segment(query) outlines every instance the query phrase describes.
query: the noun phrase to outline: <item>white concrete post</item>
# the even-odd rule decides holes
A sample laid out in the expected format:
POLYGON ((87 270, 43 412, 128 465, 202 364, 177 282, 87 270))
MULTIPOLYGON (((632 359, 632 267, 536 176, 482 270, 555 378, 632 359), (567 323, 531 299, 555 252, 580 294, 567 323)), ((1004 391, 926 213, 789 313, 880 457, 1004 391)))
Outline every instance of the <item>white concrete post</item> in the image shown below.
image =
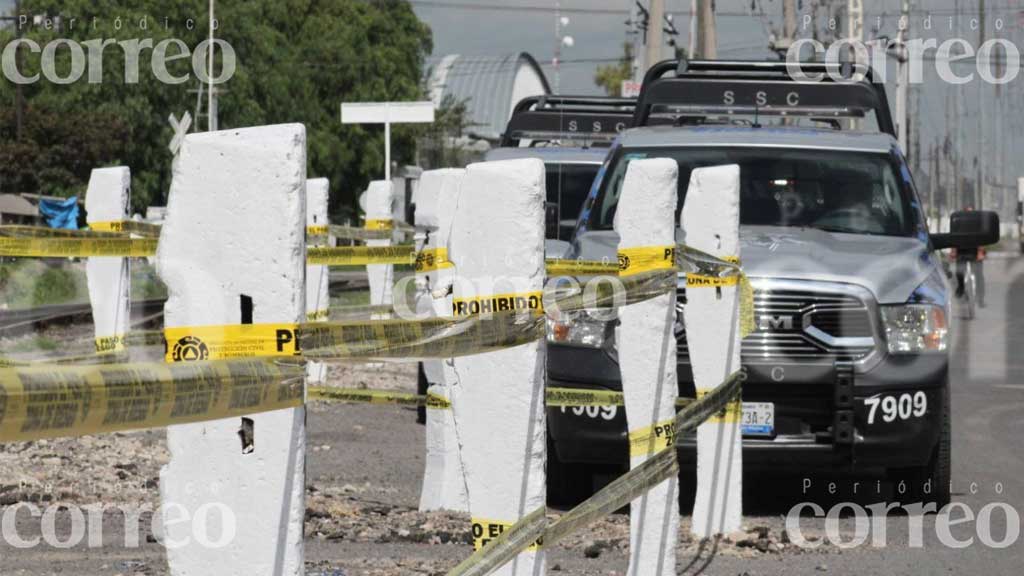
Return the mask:
MULTIPOLYGON (((128 328, 130 309, 130 259, 117 257, 90 257, 86 263, 87 284, 94 323, 95 347, 97 353, 116 353, 126 349, 125 338, 128 328)), ((98 229, 107 229, 99 223, 127 220, 130 206, 130 171, 128 167, 95 168, 91 173, 85 200, 88 224, 99 224, 98 229)))
MULTIPOLYGON (((424 360, 423 365, 429 385, 427 410, 425 471, 419 507, 421 511, 438 510, 469 511, 465 480, 459 451, 450 396, 451 366, 443 360, 424 360)), ((429 316, 447 317, 452 315, 450 295, 439 294, 435 299, 432 290, 450 284, 454 269, 448 261, 447 247, 457 198, 465 171, 460 169, 444 169, 424 172, 418 186, 416 197, 416 225, 435 228, 424 235, 421 256, 417 264, 417 285, 422 287, 421 297, 417 300, 417 313, 429 316)))
MULTIPOLYGON (((545 506, 545 455, 546 449, 544 403, 545 343, 543 339, 513 348, 454 359, 453 408, 467 481, 475 544, 479 548, 521 518, 545 506)), ((495 304, 494 296, 516 294, 539 309, 544 279, 544 165, 538 158, 473 164, 466 170, 449 245, 458 280, 454 285, 454 307, 458 315, 461 306, 477 308, 495 304)), ((544 550, 532 547, 492 574, 503 576, 531 576, 545 573, 544 550)))
MULTIPOLYGON (((165 308, 165 327, 239 325, 251 314, 251 324, 297 324, 304 320, 306 146, 304 126, 292 124, 186 135, 174 167, 167 214, 156 258, 159 272, 170 295, 165 308)), ((170 427, 167 432, 170 461, 161 472, 161 492, 168 560, 172 576, 300 575, 304 569, 303 551, 305 419, 304 407, 251 415, 247 420, 235 418, 170 427), (211 540, 226 527, 234 528, 234 537, 222 548, 207 547, 195 538, 195 526, 204 527, 211 540), (247 446, 242 431, 251 420, 252 444, 247 446), (223 521, 225 508, 234 522, 223 521), (194 521, 180 521, 185 514, 194 521)))
MULTIPOLYGON (((740 424, 740 402, 730 405, 723 417, 715 417, 700 426, 697 432, 697 488, 691 532, 701 538, 740 531, 742 516, 742 438, 740 424)), ((718 386, 727 376, 740 368, 741 343, 739 321, 739 287, 735 281, 723 286, 699 287, 688 282, 684 318, 694 379, 698 397, 718 386)), ((681 219, 685 244, 720 258, 739 258, 739 166, 729 165, 696 169, 692 171, 681 219)))
MULTIPOLYGON (((377 227, 390 229, 393 224, 393 206, 395 199, 393 183, 389 180, 371 182, 366 193, 366 200, 365 217, 368 227, 377 227)), ((367 271, 370 290, 370 305, 375 306, 391 306, 393 302, 393 264, 372 264, 367 266, 367 271)), ((370 240, 366 241, 366 246, 390 246, 392 242, 389 238, 381 240, 370 240)))
MULTIPOLYGON (((678 390, 676 363, 676 343, 673 332, 676 296, 674 292, 620 308, 616 335, 629 436, 630 464, 633 469, 662 450, 673 450, 675 406, 678 390)), ((672 159, 633 160, 628 166, 614 222, 615 229, 619 235, 620 273, 623 277, 647 271, 674 268, 678 166, 672 159)), ((678 501, 679 496, 678 479, 672 476, 632 502, 630 509, 631 541, 629 574, 633 576, 675 576, 679 520, 678 501)))
MULTIPOLYGON (((329 267, 320 265, 307 265, 305 285, 306 322, 326 322, 329 318, 330 299, 329 294, 329 267)), ((328 214, 329 182, 327 178, 308 179, 306 185, 306 227, 328 226, 329 222, 328 214)), ((327 369, 325 364, 318 362, 308 362, 307 367, 307 384, 326 382, 327 369)))

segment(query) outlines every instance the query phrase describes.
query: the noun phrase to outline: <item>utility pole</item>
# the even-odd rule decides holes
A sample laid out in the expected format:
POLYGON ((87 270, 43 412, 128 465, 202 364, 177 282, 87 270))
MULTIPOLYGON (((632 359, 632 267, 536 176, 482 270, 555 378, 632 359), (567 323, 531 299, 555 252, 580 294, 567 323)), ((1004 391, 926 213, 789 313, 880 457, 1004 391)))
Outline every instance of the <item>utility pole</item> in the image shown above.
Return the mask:
POLYGON ((927 211, 925 211, 927 224, 931 232, 937 232, 936 224, 938 211, 936 205, 936 189, 938 184, 939 178, 938 145, 933 143, 931 150, 929 159, 931 162, 929 182, 929 199, 927 211))
POLYGON ((633 72, 632 79, 636 82, 642 82, 645 73, 647 68, 646 61, 646 34, 649 23, 648 14, 645 8, 640 4, 638 0, 635 0, 631 6, 630 17, 628 23, 631 27, 630 34, 632 38, 633 54, 633 72))
POLYGON ((698 28, 697 24, 698 4, 698 0, 691 0, 690 21, 690 26, 688 44, 688 49, 687 53, 690 58, 695 58, 697 54, 698 28))
POLYGON ((560 6, 560 1, 556 1, 555 12, 555 48, 553 62, 555 77, 554 93, 560 93, 560 74, 561 54, 562 46, 571 47, 575 44, 572 36, 562 34, 562 28, 566 27, 569 23, 569 18, 561 15, 560 6))
POLYGON ((784 0, 783 5, 783 45, 778 47, 787 51, 796 38, 797 30, 797 13, 796 0, 784 0))
MULTIPOLYGON (((978 130, 978 144, 977 148, 978 170, 978 177, 975 189, 975 199, 974 206, 977 211, 983 209, 985 195, 984 195, 986 171, 985 137, 986 121, 986 106, 984 100, 984 82, 977 79, 978 93, 977 105, 979 109, 980 119, 978 130)), ((985 23, 986 13, 985 0, 979 0, 979 48, 986 41, 985 23)))
POLYGON ((896 56, 898 68, 898 77, 896 103, 896 116, 898 124, 898 141, 903 154, 909 155, 908 140, 908 96, 909 70, 906 45, 907 31, 909 24, 909 0, 902 0, 900 29, 897 35, 896 56))
POLYGON ((214 4, 215 0, 209 0, 209 35, 208 58, 208 125, 209 131, 214 131, 218 130, 218 115, 216 94, 218 89, 213 85, 214 71, 214 48, 215 50, 214 37, 215 27, 214 4))
MULTIPOLYGON (((955 112, 952 116, 954 127, 952 150, 954 184, 953 189, 954 198, 948 207, 950 212, 961 208, 963 204, 963 182, 961 153, 963 149, 961 141, 961 128, 960 119, 963 114, 963 107, 961 95, 961 85, 957 84, 951 87, 953 91, 955 112)), ((960 0, 955 0, 955 10, 957 23, 961 22, 960 0)))
POLYGON ((699 58, 709 59, 713 59, 717 57, 717 38, 713 4, 713 0, 697 0, 697 9, 696 13, 697 23, 697 50, 699 58))
POLYGON ((649 19, 648 24, 646 48, 646 66, 649 68, 658 62, 662 60, 663 38, 663 26, 665 12, 664 7, 664 0, 650 0, 649 19))
MULTIPOLYGON (((23 111, 24 105, 23 88, 22 84, 18 83, 15 86, 15 107, 16 141, 22 141, 23 123, 23 111)), ((14 5, 14 12, 12 16, 0 16, 0 22, 7 21, 14 23, 15 29, 15 36, 19 41, 23 36, 23 32, 20 20, 20 0, 15 0, 14 5)), ((15 54, 16 66, 20 71, 22 68, 22 64, 20 44, 16 46, 15 54)))

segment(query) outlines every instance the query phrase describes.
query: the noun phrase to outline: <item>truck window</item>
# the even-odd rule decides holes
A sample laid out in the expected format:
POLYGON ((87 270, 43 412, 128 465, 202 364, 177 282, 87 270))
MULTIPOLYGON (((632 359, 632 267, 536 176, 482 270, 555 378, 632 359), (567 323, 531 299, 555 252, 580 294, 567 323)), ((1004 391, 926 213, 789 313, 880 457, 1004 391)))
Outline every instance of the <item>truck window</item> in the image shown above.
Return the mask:
POLYGON ((546 202, 558 205, 559 209, 559 221, 571 221, 573 225, 590 190, 595 177, 602 165, 599 164, 548 163, 546 167, 546 202))
POLYGON ((679 164, 679 201, 677 211, 682 209, 692 169, 699 167, 732 164, 740 165, 741 183, 740 221, 745 225, 808 227, 834 232, 902 236, 912 235, 914 229, 910 200, 911 192, 899 177, 893 160, 887 153, 778 148, 675 147, 659 149, 624 150, 613 160, 609 175, 602 184, 589 224, 591 229, 611 229, 626 169, 630 161, 640 158, 669 157, 679 164))

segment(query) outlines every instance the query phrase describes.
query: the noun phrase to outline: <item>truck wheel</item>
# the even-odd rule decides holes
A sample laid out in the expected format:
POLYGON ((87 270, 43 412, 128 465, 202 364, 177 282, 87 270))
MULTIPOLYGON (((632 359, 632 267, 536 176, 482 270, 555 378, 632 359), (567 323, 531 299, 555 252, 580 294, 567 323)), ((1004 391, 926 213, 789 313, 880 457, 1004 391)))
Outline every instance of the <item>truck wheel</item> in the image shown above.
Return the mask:
POLYGON ((565 463, 560 460, 550 436, 547 445, 547 462, 546 475, 548 504, 554 506, 574 506, 589 497, 592 490, 593 479, 586 465, 580 464, 565 463))
POLYGON ((894 470, 891 477, 898 488, 900 480, 906 483, 906 490, 904 494, 895 493, 896 499, 907 504, 921 502, 925 504, 934 503, 937 511, 949 503, 951 498, 950 488, 951 474, 951 412, 949 386, 947 382, 944 394, 944 403, 940 436, 927 465, 894 470))

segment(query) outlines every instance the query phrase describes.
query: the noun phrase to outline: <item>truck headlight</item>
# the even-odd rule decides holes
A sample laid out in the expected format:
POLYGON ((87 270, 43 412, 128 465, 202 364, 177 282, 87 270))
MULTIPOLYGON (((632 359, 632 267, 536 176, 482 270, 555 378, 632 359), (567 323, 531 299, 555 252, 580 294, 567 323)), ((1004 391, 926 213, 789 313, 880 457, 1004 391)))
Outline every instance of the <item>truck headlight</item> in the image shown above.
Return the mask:
POLYGON ((894 354, 913 353, 928 351, 946 351, 948 346, 948 326, 945 311, 942 307, 928 304, 907 304, 909 305, 881 306, 882 317, 886 332, 889 352, 894 354))
POLYGON ((611 328, 611 322, 607 317, 614 313, 608 310, 594 311, 580 310, 561 314, 558 319, 547 317, 547 338, 549 342, 553 343, 594 348, 600 348, 604 346, 611 328))

